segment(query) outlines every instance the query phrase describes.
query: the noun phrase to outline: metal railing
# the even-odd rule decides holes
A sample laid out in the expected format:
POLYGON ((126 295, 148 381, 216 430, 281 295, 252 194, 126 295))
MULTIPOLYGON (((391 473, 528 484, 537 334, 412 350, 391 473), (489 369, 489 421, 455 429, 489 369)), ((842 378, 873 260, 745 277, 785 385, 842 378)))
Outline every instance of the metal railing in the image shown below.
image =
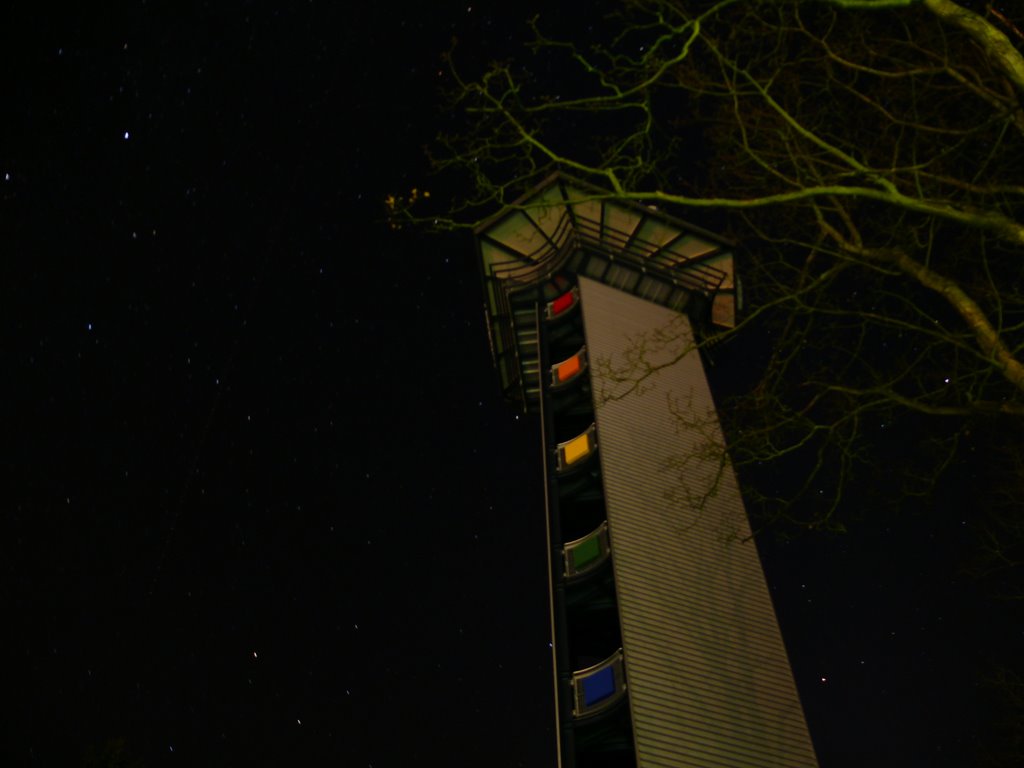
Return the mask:
POLYGON ((495 362, 500 366, 503 357, 510 366, 508 388, 517 389, 520 397, 526 397, 525 384, 522 380, 522 363, 509 294, 525 288, 535 286, 554 276, 578 250, 583 249, 601 258, 669 284, 710 297, 718 290, 727 277, 727 272, 702 262, 701 257, 688 257, 668 246, 660 246, 578 214, 572 215, 565 209, 551 234, 544 234, 546 242, 522 258, 490 263, 491 273, 487 279, 495 282, 494 303, 489 319, 495 362))

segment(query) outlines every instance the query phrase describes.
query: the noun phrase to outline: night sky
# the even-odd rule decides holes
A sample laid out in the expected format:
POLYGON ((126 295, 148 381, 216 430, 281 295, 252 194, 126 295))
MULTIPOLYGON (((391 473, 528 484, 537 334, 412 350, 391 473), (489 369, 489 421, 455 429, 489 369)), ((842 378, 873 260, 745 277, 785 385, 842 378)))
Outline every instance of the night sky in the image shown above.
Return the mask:
MULTIPOLYGON (((3 766, 130 765, 552 766, 554 761, 538 429, 501 400, 489 355, 471 238, 390 229, 384 219, 384 195, 431 185, 422 146, 457 120, 441 111, 442 55, 458 37, 458 55, 471 66, 515 50, 531 9, 446 3, 411 11, 373 3, 350 10, 319 0, 299 3, 109 3, 86 10, 19 2, 0 13, 4 115, 0 137, 0 233, 3 245, 4 483, 0 533, 5 647, 3 766)), ((1015 638, 958 564, 969 526, 961 512, 968 494, 952 483, 941 501, 863 518, 845 537, 769 531, 759 543, 822 768, 965 764, 976 754, 992 704, 980 682, 990 650, 1015 638)), ((742 369, 725 360, 712 379, 742 369)))

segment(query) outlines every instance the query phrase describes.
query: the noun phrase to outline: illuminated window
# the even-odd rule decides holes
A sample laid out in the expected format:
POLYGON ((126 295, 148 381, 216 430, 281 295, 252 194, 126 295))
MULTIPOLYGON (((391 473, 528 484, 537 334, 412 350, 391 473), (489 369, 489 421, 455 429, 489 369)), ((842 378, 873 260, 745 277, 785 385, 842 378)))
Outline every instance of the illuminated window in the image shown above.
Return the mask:
POLYGON ((591 707, 613 695, 616 691, 614 673, 613 668, 607 667, 580 679, 582 692, 582 702, 585 707, 591 707))
POLYGON ((571 577, 589 572, 605 561, 610 553, 610 548, 607 527, 607 522, 603 522, 597 529, 583 537, 565 544, 563 549, 565 576, 571 577))
POLYGON ((547 319, 553 319, 562 316, 575 306, 578 302, 578 291, 575 287, 551 301, 547 304, 547 319))
POLYGON ((575 379, 587 367, 586 348, 584 347, 575 354, 566 360, 551 367, 551 383, 553 387, 559 387, 575 379))
POLYGON ((574 716, 581 717, 593 714, 607 708, 622 697, 626 689, 624 676, 622 651, 619 649, 607 659, 591 667, 573 673, 572 685, 574 693, 574 716))
POLYGON ((570 440, 559 444, 557 448, 557 468, 560 473, 573 468, 578 465, 595 452, 597 448, 596 431, 595 425, 591 425, 585 432, 570 440))

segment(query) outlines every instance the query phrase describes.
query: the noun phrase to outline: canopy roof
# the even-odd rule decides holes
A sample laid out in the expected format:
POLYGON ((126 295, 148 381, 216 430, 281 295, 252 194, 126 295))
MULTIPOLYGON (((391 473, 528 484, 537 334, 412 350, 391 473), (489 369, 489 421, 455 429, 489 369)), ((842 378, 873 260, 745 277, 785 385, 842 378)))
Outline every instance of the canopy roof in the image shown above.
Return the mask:
POLYGON ((536 326, 530 310, 540 295, 535 291, 559 275, 582 275, 669 308, 687 312, 696 320, 727 329, 735 325, 738 285, 734 275, 732 242, 651 207, 615 198, 612 193, 556 172, 507 208, 478 226, 475 231, 483 278, 492 351, 507 396, 529 405, 538 390, 534 345, 536 326))

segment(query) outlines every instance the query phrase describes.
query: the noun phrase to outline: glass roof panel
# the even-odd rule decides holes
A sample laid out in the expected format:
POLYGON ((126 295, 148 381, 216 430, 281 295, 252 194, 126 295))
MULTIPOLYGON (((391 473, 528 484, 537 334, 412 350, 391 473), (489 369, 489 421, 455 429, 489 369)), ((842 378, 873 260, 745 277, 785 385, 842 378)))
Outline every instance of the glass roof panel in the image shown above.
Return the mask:
POLYGON ((678 237, 680 233, 679 229, 652 217, 645 219, 636 232, 637 247, 649 252, 670 242, 678 237))
POLYGON ((712 322, 717 325, 729 328, 735 327, 736 323, 736 303, 735 296, 730 292, 716 294, 711 309, 712 322))
POLYGON ((671 249, 672 253, 688 258, 695 258, 709 253, 719 248, 717 244, 712 243, 692 235, 685 235, 676 243, 672 245, 671 249))
MULTIPOLYGON (((642 216, 640 213, 634 210, 607 202, 605 214, 605 227, 613 230, 626 236, 627 239, 632 235, 640 221, 642 216)), ((605 238, 605 239, 616 240, 614 236, 605 238)))
POLYGON ((547 240, 533 223, 533 219, 521 211, 513 211, 487 230, 487 237, 503 244, 514 251, 528 257, 547 247, 547 240))
POLYGON ((714 267, 725 273, 725 276, 721 284, 720 288, 731 288, 735 286, 734 263, 733 253, 730 251, 724 251, 703 260, 704 263, 714 267))
POLYGON ((569 199, 572 203, 573 210, 576 216, 595 222, 599 222, 601 218, 601 209, 603 204, 600 200, 588 199, 593 197, 593 193, 586 192, 578 188, 566 184, 566 192, 569 199))

